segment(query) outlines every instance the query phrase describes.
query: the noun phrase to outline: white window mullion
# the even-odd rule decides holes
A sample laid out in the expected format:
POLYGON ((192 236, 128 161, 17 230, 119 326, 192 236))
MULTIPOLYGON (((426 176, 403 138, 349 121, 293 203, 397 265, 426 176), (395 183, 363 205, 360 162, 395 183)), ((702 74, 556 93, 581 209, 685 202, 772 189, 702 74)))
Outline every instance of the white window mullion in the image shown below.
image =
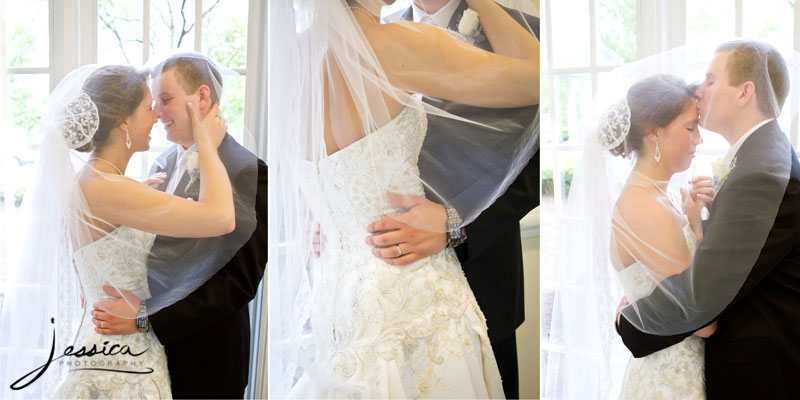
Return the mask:
POLYGON ((596 0, 590 0, 590 11, 589 9, 590 16, 590 34, 591 38, 590 43, 590 62, 592 90, 592 98, 596 95, 598 83, 597 80, 597 75, 595 70, 597 66, 597 50, 598 46, 597 43, 598 39, 597 30, 597 9, 596 0))
POLYGON ((662 26, 664 37, 662 41, 664 45, 664 50, 667 50, 682 46, 686 44, 686 0, 672 0, 663 2, 663 10, 664 12, 662 20, 663 22, 662 26))
POLYGON ((18 67, 16 68, 7 68, 5 71, 9 74, 47 74, 51 72, 51 67, 18 67))
POLYGON ((743 0, 735 0, 735 37, 742 37, 743 33, 743 0))
POLYGON ((794 51, 800 51, 800 8, 796 4, 794 7, 794 24, 793 47, 794 51))
POLYGON ((51 89, 71 71, 81 66, 96 63, 97 59, 97 0, 51 0, 52 17, 51 32, 51 64, 52 68, 51 83, 51 89))
POLYGON ((659 7, 658 3, 661 1, 645 0, 637 0, 637 30, 638 58, 641 59, 656 54, 660 52, 659 34, 660 28, 659 7))
POLYGON ((203 5, 203 0, 195 0, 195 22, 194 27, 195 31, 194 50, 198 52, 202 52, 202 27, 203 5))
POLYGON ((686 41, 686 6, 685 0, 637 0, 637 23, 638 55, 639 59, 654 55, 670 49, 684 45, 686 41))
POLYGON ((143 27, 142 34, 143 32, 142 43, 142 58, 143 64, 147 64, 149 60, 150 48, 150 30, 151 26, 150 21, 150 0, 143 0, 143 11, 142 17, 143 23, 143 27))
POLYGON ((250 0, 248 14, 246 69, 233 69, 238 73, 247 77, 245 89, 244 125, 251 135, 245 135, 243 145, 261 158, 266 160, 266 154, 267 88, 267 38, 268 26, 266 5, 257 0, 250 0))

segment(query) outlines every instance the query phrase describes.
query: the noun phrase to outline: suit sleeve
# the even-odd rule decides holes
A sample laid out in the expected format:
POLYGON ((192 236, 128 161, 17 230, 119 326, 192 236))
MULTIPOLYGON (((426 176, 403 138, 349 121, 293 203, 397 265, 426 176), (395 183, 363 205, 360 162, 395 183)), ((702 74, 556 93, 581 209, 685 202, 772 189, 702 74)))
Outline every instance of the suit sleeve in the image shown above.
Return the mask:
MULTIPOLYGON (((756 288, 775 267, 781 263, 797 243, 797 228, 800 224, 795 209, 797 199, 788 189, 779 207, 771 229, 755 263, 738 291, 728 304, 707 325, 724 314, 726 310, 735 305, 756 288)), ((730 266, 718 265, 721 252, 731 252, 730 246, 735 246, 743 240, 741 235, 732 237, 726 236, 724 240, 712 241, 707 237, 698 249, 693 268, 697 270, 692 276, 689 269, 680 274, 669 277, 664 281, 672 281, 674 287, 693 287, 702 288, 693 292, 698 305, 710 304, 708 299, 720 293, 713 289, 721 269, 730 268, 730 266)), ((618 332, 626 346, 637 357, 641 357, 674 344, 689 336, 692 332, 671 336, 657 336, 640 332, 625 319, 621 318, 618 332)), ((739 191, 754 187, 753 181, 766 179, 763 175, 750 174, 739 184, 732 184, 726 197, 726 202, 734 203, 725 206, 721 213, 749 213, 753 211, 737 201, 747 196, 739 191)), ((679 305, 667 299, 664 291, 658 290, 636 302, 639 307, 644 304, 651 308, 654 304, 660 305, 664 314, 679 315, 682 311, 679 305)), ((708 226, 709 232, 717 235, 735 230, 727 224, 715 227, 713 223, 708 226)), ((716 215, 724 221, 741 221, 745 219, 716 215)))
POLYGON ((246 306, 255 296, 266 266, 267 258, 267 168, 263 161, 259 160, 256 202, 256 227, 251 237, 223 268, 200 287, 185 298, 149 317, 152 328, 161 342, 166 345, 203 329, 246 306))
POLYGON ((647 356, 658 351, 669 347, 682 341, 693 334, 693 332, 669 336, 659 336, 645 333, 638 330, 623 316, 622 316, 618 325, 616 325, 616 330, 621 337, 624 344, 631 352, 635 358, 639 358, 647 356))
POLYGON ((539 204, 539 152, 537 151, 516 179, 500 197, 490 207, 485 210, 472 222, 466 226, 467 240, 460 246, 467 246, 468 261, 474 259, 493 244, 498 237, 497 233, 506 231, 513 225, 518 225, 520 220, 539 204))

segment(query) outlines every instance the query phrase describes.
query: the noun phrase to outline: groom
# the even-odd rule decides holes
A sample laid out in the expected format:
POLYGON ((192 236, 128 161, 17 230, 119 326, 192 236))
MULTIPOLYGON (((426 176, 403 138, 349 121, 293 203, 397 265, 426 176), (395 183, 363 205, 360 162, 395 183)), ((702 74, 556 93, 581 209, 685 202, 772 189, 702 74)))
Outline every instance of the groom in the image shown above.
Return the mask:
MULTIPOLYGON (((368 237, 370 244, 393 247, 400 242, 411 254, 399 257, 394 254, 385 258, 388 263, 401 266, 440 252, 446 247, 456 245, 455 250, 470 286, 487 321, 489 337, 502 379, 504 391, 507 398, 519 398, 519 381, 515 331, 524 322, 523 276, 521 238, 519 221, 539 203, 539 155, 538 150, 503 195, 463 230, 460 239, 451 233, 424 232, 389 217, 368 226, 369 232, 392 231, 393 242, 386 241, 387 234, 368 237)), ((468 6, 465 0, 414 0, 412 6, 386 18, 387 22, 410 21, 425 23, 456 31, 461 17, 468 6)), ((506 109, 487 109, 444 101, 434 105, 453 114, 476 120, 480 115, 502 116, 518 122, 520 126, 530 126, 539 111, 537 106, 506 109)), ((415 215, 423 220, 441 221, 444 227, 448 217, 445 207, 424 198, 391 196, 389 200, 394 206, 409 209, 408 216, 415 215)), ((423 146, 424 151, 447 153, 448 143, 436 135, 446 126, 453 127, 452 120, 446 120, 447 124, 441 124, 442 117, 429 114, 427 134, 423 146)), ((419 162, 422 179, 428 174, 447 176, 446 168, 429 159, 421 158, 419 162)), ((530 27, 538 36, 539 18, 505 9, 521 26, 530 27)), ((480 35, 474 45, 488 51, 493 49, 484 34, 480 35)), ((474 127, 464 123, 460 128, 466 133, 481 135, 474 127)))
MULTIPOLYGON (((777 163, 791 164, 788 183, 782 193, 775 193, 775 198, 781 197, 775 218, 758 222, 771 224, 765 243, 735 297, 715 319, 719 325, 714 335, 705 340, 705 385, 708 399, 754 398, 800 398, 800 305, 800 163, 775 119, 783 105, 789 88, 789 76, 784 60, 771 45, 753 41, 734 41, 720 45, 709 68, 706 80, 696 91, 701 122, 709 129, 722 135, 732 146, 725 160, 731 162, 731 169, 709 209, 709 219, 704 225, 704 238, 689 269, 664 281, 695 288, 695 302, 700 305, 708 304, 711 297, 720 295, 720 282, 724 282, 733 265, 719 260, 733 253, 737 243, 747 243, 754 239, 747 234, 752 227, 742 227, 743 223, 770 206, 768 198, 755 196, 757 181, 770 174, 777 163), (694 271, 694 283, 686 280, 690 270, 694 271), (741 207, 743 198, 749 200, 748 207, 741 207)), ((669 336, 655 336, 638 331, 626 318, 618 318, 617 329, 624 343, 635 357, 643 357, 682 341, 693 332, 669 336)), ((662 302, 665 293, 658 290, 632 306, 662 302)), ((640 310, 642 316, 648 318, 647 310, 640 310)))
MULTIPOLYGON (((226 134, 219 148, 219 155, 230 177, 234 190, 248 191, 236 185, 256 184, 255 229, 230 260, 218 260, 222 268, 197 289, 182 299, 149 316, 149 325, 166 349, 173 397, 178 398, 242 398, 248 381, 250 346, 250 333, 248 304, 255 296, 267 262, 267 169, 263 160, 257 160, 257 179, 239 179, 247 168, 255 166, 255 156, 226 134)), ((191 181, 186 161, 194 148, 192 128, 186 105, 189 95, 199 96, 201 115, 207 114, 212 106, 219 103, 217 91, 222 82, 219 72, 206 58, 195 54, 178 54, 168 58, 156 67, 153 81, 158 119, 165 124, 168 139, 177 144, 161 154, 150 174, 164 173, 167 177, 157 188, 182 197, 196 198, 200 183, 191 181)), ((200 248, 216 238, 192 239, 178 239, 159 236, 155 241, 148 264, 148 271, 170 269, 170 260, 156 259, 151 255, 169 253, 181 258, 182 264, 191 266, 193 262, 208 262, 208 260, 192 260, 193 252, 183 252, 179 249, 200 248)), ((135 333, 137 329, 135 320, 116 318, 109 314, 102 314, 112 329, 101 329, 101 333, 111 335, 135 333)), ((95 306, 95 312, 128 306, 122 299, 95 306)), ((222 238, 224 245, 237 235, 237 231, 245 228, 237 218, 236 230, 222 238)), ((155 297, 160 287, 149 274, 150 289, 155 297)), ((111 295, 119 296, 109 288, 103 288, 111 295)))

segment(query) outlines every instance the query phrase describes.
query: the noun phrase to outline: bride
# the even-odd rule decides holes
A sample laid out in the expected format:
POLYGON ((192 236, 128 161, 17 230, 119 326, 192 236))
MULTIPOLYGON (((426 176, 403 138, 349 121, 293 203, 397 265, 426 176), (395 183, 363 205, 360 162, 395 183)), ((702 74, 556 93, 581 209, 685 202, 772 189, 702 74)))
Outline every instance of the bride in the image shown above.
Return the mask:
POLYGON ((118 317, 133 318, 147 316, 138 299, 150 299, 146 273, 146 263, 156 234, 178 237, 208 237, 226 234, 234 229, 234 192, 225 169, 216 150, 225 135, 226 126, 216 107, 195 96, 188 108, 192 121, 194 140, 199 148, 198 169, 200 184, 199 199, 193 201, 170 195, 124 176, 132 154, 149 149, 150 131, 156 120, 147 72, 140 72, 131 67, 112 65, 103 67, 89 66, 73 71, 52 91, 41 125, 44 135, 37 177, 26 194, 24 207, 29 213, 26 242, 14 278, 18 284, 12 288, 4 314, 2 332, 14 346, 4 380, 15 390, 29 390, 60 398, 171 398, 171 392, 164 348, 147 326, 141 326, 138 333, 116 336, 102 336, 92 324, 91 304, 111 299, 102 288, 104 284, 137 297, 127 297, 130 311, 118 317), (45 365, 39 374, 24 374, 38 365, 45 365), (53 329, 52 350, 46 334, 53 329), (209 111, 201 118, 201 106, 209 111), (42 375, 44 385, 34 383, 42 375), (79 156, 90 151, 88 159, 79 156), (42 342, 48 347, 38 350, 42 342))
MULTIPOLYGON (((414 93, 482 107, 521 107, 538 103, 538 43, 532 34, 492 1, 467 1, 480 15, 482 27, 498 55, 469 45, 470 31, 456 33, 413 23, 379 24, 380 1, 284 1, 272 3, 273 11, 271 52, 277 56, 272 91, 280 100, 269 113, 282 116, 270 126, 272 171, 271 213, 270 251, 273 255, 270 271, 270 394, 277 397, 310 398, 346 397, 351 398, 470 398, 503 397, 502 385, 486 331, 486 323, 451 248, 405 267, 395 267, 374 256, 364 239, 369 223, 399 212, 388 203, 385 193, 434 197, 437 201, 455 204, 464 223, 470 222, 504 190, 532 155, 538 141, 533 126, 520 127, 507 118, 454 115, 420 101, 414 93), (426 154, 427 114, 486 127, 491 131, 480 136, 444 129, 450 136, 435 139, 453 140, 447 154, 426 154), (424 155, 448 164, 461 156, 472 161, 465 171, 454 162, 451 176, 421 178, 417 161, 424 155), (317 225, 324 244, 319 259, 313 259, 313 232, 317 225)), ((450 229, 441 221, 406 221, 430 231, 450 229)))
MULTIPOLYGON (((674 174, 688 169, 701 138, 698 129, 698 113, 693 90, 678 78, 668 75, 657 75, 638 82, 630 88, 625 99, 609 110, 600 127, 600 141, 614 155, 625 157, 635 156, 636 161, 614 206, 612 219, 611 250, 612 262, 617 270, 626 296, 632 302, 651 292, 656 283, 650 275, 665 277, 679 273, 687 267, 702 236, 700 214, 703 207, 710 205, 715 192, 708 177, 693 178, 691 194, 682 188, 680 198, 669 192, 668 185, 674 174)), ((632 359, 627 367, 620 399, 657 398, 705 399, 703 380, 703 337, 709 337, 716 329, 713 325, 702 329, 678 344, 645 357, 632 359)))

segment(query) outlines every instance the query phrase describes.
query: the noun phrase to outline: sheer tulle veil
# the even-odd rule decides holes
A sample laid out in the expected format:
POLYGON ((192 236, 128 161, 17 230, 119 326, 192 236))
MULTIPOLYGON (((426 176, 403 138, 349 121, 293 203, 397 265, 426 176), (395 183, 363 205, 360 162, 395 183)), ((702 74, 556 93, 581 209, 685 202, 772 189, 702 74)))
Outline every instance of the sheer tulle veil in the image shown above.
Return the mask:
MULTIPOLYGON (((301 374, 309 374, 320 387, 343 389, 345 393, 364 393, 314 365, 319 353, 335 350, 322 347, 310 316, 315 288, 320 286, 318 260, 314 256, 315 238, 333 236, 337 227, 319 223, 326 219, 328 195, 319 179, 318 163, 329 157, 326 141, 341 149, 366 138, 390 122, 399 112, 398 107, 442 120, 441 141, 448 144, 447 151, 423 149, 419 157, 448 168, 446 174, 429 174, 419 179, 429 199, 455 206, 465 225, 471 222, 507 188, 538 149, 538 115, 534 111, 523 117, 473 115, 444 107, 441 101, 404 90, 396 83, 411 76, 421 79, 430 78, 432 85, 447 85, 446 92, 471 91, 497 80, 503 69, 482 73, 475 66, 465 65, 456 71, 434 75, 423 70, 387 71, 354 17, 354 13, 363 13, 377 23, 384 3, 379 0, 343 1, 279 0, 270 2, 270 90, 269 161, 270 169, 269 218, 270 388, 271 396, 286 397, 301 374), (457 78, 473 68, 475 72, 471 79, 457 78)), ((398 35, 429 35, 431 45, 476 52, 471 42, 476 31, 448 32, 446 37, 430 31, 435 28, 404 22, 391 24, 398 35)), ((377 193, 393 192, 403 195, 406 189, 392 173, 378 173, 378 167, 362 171, 361 181, 377 193)), ((381 164, 386 149, 372 147, 376 142, 364 140, 371 162, 381 164)), ((428 221, 412 221, 412 225, 430 231, 442 231, 444 227, 431 226, 428 221)), ((486 102, 501 100, 503 95, 488 92, 479 97, 486 102)), ((403 212, 386 203, 385 216, 403 212)), ((528 32, 533 30, 524 18, 519 18, 528 32)), ((539 90, 530 82, 530 93, 539 90)), ((523 15, 512 7, 511 14, 523 15)), ((407 51, 398 45, 395 52, 407 51)))
MULTIPOLYGON (((694 45, 673 49, 618 68, 600 79, 592 109, 579 131, 570 132, 579 137, 582 149, 559 230, 558 275, 549 330, 543 337, 543 399, 615 398, 619 391, 629 354, 615 331, 614 322, 622 296, 635 297, 622 284, 620 273, 633 262, 645 268, 655 289, 621 312, 638 329, 652 334, 669 335, 698 330, 720 314, 735 296, 758 256, 770 229, 786 186, 792 154, 788 138, 777 140, 767 169, 759 172, 760 181, 738 196, 742 201, 735 207, 748 211, 747 223, 740 214, 717 213, 711 228, 706 229, 696 257, 681 261, 672 249, 663 249, 630 226, 627 216, 634 210, 621 210, 615 205, 624 185, 632 186, 631 170, 636 160, 611 155, 610 149, 622 144, 630 127, 631 110, 627 108, 628 90, 636 83, 659 74, 666 74, 690 85, 704 80, 719 43, 709 45, 694 45), (726 272, 719 275, 711 290, 703 273, 716 265, 724 265, 726 272), (703 246, 719 246, 720 241, 728 242, 726 254, 706 253, 703 246), (682 265, 676 275, 664 276, 664 264, 682 265), (608 130, 617 130, 620 141, 609 140, 608 130), (730 227, 745 225, 750 229, 747 233, 730 227)), ((785 86, 786 101, 782 108, 768 78, 778 68, 771 47, 755 43, 753 55, 756 80, 761 79, 763 91, 758 94, 765 102, 764 115, 774 116, 786 134, 795 129, 799 98, 800 58, 797 53, 783 53, 790 80, 785 86)), ((674 175, 668 184, 667 194, 680 209, 682 200, 678 192, 694 174, 693 168, 674 175)), ((699 121, 703 138, 723 143, 705 123, 714 108, 709 106, 699 121)), ((721 98, 708 98, 707 103, 720 102, 721 98)))

